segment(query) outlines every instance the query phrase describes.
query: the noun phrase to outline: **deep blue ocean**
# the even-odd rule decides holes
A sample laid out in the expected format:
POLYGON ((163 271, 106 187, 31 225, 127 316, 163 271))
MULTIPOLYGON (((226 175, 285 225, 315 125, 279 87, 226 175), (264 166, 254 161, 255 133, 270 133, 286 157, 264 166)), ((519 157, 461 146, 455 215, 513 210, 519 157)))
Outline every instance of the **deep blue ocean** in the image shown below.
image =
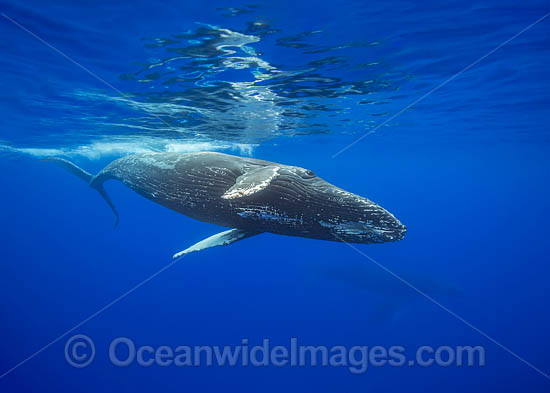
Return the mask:
MULTIPOLYGON (((0 174, 0 240, 3 250, 0 266, 0 392, 550 392, 549 236, 550 156, 550 3, 546 1, 338 1, 165 1, 44 1, 0 2, 0 174), (405 239, 393 243, 358 245, 268 234, 191 254, 172 264, 172 254, 225 229, 191 219, 145 199, 116 181, 105 184, 121 215, 117 229, 111 211, 98 194, 79 179, 40 158, 67 158, 93 174, 115 159, 132 153, 217 151, 309 168, 327 181, 382 205, 407 226, 405 239), (485 364, 372 365, 357 374, 349 365, 244 365, 163 365, 156 351, 175 351, 182 346, 258 346, 265 341, 288 349, 293 339, 306 346, 404 348, 408 361, 422 347, 455 349, 459 346, 482 347, 485 364), (109 356, 113 340, 122 337, 155 352, 143 352, 153 364, 117 366, 109 356), (95 346, 70 348, 74 335, 85 335, 95 346), (83 359, 95 355, 87 367, 72 366, 67 354, 83 359)), ((115 353, 122 359, 131 355, 120 346, 115 353)))

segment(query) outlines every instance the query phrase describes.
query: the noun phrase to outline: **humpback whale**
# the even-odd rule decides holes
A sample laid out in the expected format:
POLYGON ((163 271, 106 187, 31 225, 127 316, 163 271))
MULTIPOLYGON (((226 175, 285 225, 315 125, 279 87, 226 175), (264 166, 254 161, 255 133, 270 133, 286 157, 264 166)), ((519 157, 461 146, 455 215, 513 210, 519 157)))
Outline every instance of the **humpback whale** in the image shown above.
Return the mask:
POLYGON ((265 232, 277 234, 351 243, 378 243, 402 240, 407 229, 394 215, 370 200, 339 188, 318 177, 310 170, 295 166, 213 152, 189 153, 185 154, 168 152, 135 154, 116 159, 94 176, 67 160, 60 158, 47 158, 43 161, 51 161, 68 170, 86 182, 102 196, 115 214, 117 225, 119 214, 104 188, 106 180, 118 180, 137 193, 150 200, 194 219, 226 227, 230 229, 207 238, 174 255, 174 259, 188 253, 235 242, 265 232))

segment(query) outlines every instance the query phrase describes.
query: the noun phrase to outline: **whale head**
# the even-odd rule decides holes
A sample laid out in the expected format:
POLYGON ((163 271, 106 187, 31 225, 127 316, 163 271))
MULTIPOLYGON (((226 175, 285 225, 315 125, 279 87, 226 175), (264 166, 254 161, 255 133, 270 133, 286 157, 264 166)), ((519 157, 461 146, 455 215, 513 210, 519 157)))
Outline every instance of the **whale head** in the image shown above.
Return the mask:
POLYGON ((316 223, 317 238, 355 243, 378 243, 398 241, 404 238, 407 228, 391 213, 382 207, 368 199, 337 187, 316 176, 311 170, 298 167, 291 167, 284 171, 287 177, 286 183, 288 187, 299 194, 307 209, 309 220, 316 223))
POLYGON ((333 208, 330 215, 325 219, 319 221, 320 225, 325 227, 331 231, 336 237, 343 241, 358 243, 377 243, 397 241, 404 239, 406 231, 406 227, 391 213, 377 204, 368 199, 328 184, 325 191, 328 199, 338 207, 333 208))

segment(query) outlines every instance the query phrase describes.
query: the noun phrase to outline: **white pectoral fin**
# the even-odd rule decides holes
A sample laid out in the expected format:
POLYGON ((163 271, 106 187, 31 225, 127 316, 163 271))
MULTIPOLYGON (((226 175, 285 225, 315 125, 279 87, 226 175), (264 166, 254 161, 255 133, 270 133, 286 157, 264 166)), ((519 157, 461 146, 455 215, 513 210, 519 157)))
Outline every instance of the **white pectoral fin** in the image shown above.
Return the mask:
POLYGON ((223 199, 233 199, 245 197, 256 193, 263 190, 269 186, 271 182, 279 176, 280 167, 271 165, 269 166, 258 168, 250 171, 238 177, 235 184, 224 193, 221 197, 223 199))
POLYGON ((222 232, 218 233, 203 240, 202 240, 188 248, 173 255, 174 259, 178 258, 184 255, 192 252, 199 251, 209 248, 220 246, 228 245, 251 236, 257 235, 262 232, 257 232, 240 229, 232 229, 222 232))

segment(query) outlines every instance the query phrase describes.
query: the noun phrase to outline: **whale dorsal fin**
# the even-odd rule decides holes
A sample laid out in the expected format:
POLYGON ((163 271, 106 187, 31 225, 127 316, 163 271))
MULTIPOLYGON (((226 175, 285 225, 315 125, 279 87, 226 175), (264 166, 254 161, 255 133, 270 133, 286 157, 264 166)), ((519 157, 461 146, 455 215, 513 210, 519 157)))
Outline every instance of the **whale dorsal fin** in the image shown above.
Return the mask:
POLYGON ((223 194, 220 198, 227 199, 232 199, 241 198, 253 194, 266 188, 270 184, 272 180, 279 176, 280 166, 271 165, 252 170, 243 174, 236 179, 236 183, 223 194))
POLYGON ((178 258, 184 255, 192 252, 199 251, 209 248, 220 246, 228 245, 251 236, 253 236, 262 233, 240 229, 233 229, 222 232, 218 233, 203 240, 202 240, 188 248, 184 250, 173 255, 174 259, 178 258))

